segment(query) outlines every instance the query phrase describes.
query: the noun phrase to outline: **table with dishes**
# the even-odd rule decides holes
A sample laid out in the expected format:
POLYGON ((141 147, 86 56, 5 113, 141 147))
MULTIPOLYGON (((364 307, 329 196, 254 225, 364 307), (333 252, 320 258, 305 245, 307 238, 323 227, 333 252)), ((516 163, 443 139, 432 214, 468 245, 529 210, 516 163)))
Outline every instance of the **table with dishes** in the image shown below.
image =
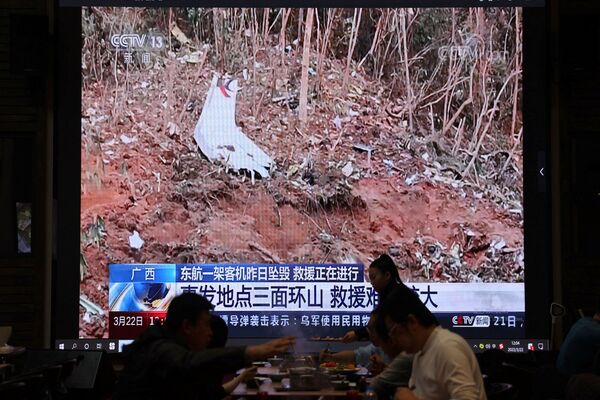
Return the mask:
POLYGON ((288 359, 280 359, 274 358, 264 363, 254 363, 258 370, 255 379, 239 385, 231 395, 235 397, 256 397, 260 398, 273 397, 331 397, 360 398, 361 381, 366 380, 368 372, 365 368, 358 368, 352 364, 332 363, 317 364, 311 356, 296 356, 288 359))

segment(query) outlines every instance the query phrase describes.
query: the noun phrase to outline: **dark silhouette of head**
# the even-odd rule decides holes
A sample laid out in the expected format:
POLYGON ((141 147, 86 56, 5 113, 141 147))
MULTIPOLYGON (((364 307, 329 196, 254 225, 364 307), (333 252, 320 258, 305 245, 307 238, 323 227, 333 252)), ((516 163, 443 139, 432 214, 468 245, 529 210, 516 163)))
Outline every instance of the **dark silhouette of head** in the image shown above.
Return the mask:
POLYGON ((420 346, 424 344, 423 339, 425 332, 429 331, 439 324, 436 318, 426 306, 421 301, 416 293, 405 285, 399 285, 382 301, 379 311, 380 318, 378 318, 378 332, 383 340, 388 336, 397 341, 399 346, 409 352, 414 353, 420 350, 420 346))
POLYGON ((405 324, 408 320, 408 315, 413 315, 420 324, 426 327, 439 324, 437 319, 423 303, 415 292, 411 289, 405 286, 400 286, 392 291, 388 297, 382 303, 379 311, 384 317, 388 317, 395 323, 405 324))
POLYGON ((390 284, 391 283, 396 284, 400 284, 401 282, 399 275, 397 266, 389 255, 385 254, 382 254, 369 265, 369 275, 370 281, 375 291, 381 295, 390 284))
POLYGON ((371 342, 376 346, 381 348, 388 357, 394 358, 403 351, 398 345, 396 341, 389 336, 385 327, 385 323, 380 321, 383 319, 380 314, 380 309, 376 308, 372 312, 368 323, 367 328, 371 342))
POLYGON ((212 337, 210 342, 207 348, 211 349, 216 348, 224 348, 228 339, 228 329, 227 325, 223 319, 220 316, 212 314, 211 317, 211 322, 210 322, 212 333, 212 337))
POLYGON ((166 328, 175 332, 180 339, 193 351, 199 351, 205 349, 209 342, 212 335, 210 323, 211 319, 210 311, 213 309, 213 305, 204 297, 193 293, 184 293, 174 298, 169 306, 165 323, 166 328))

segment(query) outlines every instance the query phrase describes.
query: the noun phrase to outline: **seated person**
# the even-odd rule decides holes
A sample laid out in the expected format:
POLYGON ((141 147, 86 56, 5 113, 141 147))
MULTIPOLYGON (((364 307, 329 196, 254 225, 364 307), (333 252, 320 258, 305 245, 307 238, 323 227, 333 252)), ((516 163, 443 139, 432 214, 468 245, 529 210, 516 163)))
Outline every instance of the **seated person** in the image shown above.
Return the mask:
POLYGON ((591 373, 585 373, 581 374, 576 374, 571 377, 566 388, 566 400, 600 400, 600 377, 591 373))
MULTIPOLYGON (((257 368, 255 367, 245 369, 237 376, 224 382, 224 378, 223 374, 216 374, 214 377, 214 382, 212 388, 209 389, 211 393, 216 393, 219 398, 223 398, 232 393, 240 383, 244 383, 252 379, 256 376, 257 368), (220 386, 222 387, 222 391, 217 388, 220 386)), ((228 338, 228 326, 220 316, 212 314, 210 323, 212 334, 210 341, 206 349, 224 348, 228 338)), ((203 390, 207 390, 206 386, 203 390)))
POLYGON ((384 349, 379 346, 374 345, 376 350, 380 350, 373 353, 369 358, 368 370, 374 376, 378 375, 387 368, 389 364, 393 361, 393 357, 390 357, 384 349))
POLYGON ((212 335, 209 343, 206 349, 225 348, 228 338, 228 328, 226 323, 219 315, 212 314, 211 317, 210 324, 212 335))
POLYGON ((413 291, 407 288, 397 288, 381 304, 378 321, 382 321, 390 337, 397 342, 398 346, 414 356, 411 375, 408 388, 397 388, 394 400, 448 400, 452 399, 469 400, 486 400, 486 395, 483 380, 476 357, 470 347, 462 337, 438 326, 438 321, 413 291))
POLYGON ((402 351, 401 347, 388 334, 384 324, 377 324, 378 312, 377 308, 372 314, 367 328, 369 332, 369 336, 375 345, 381 348, 384 352, 392 361, 382 369, 382 371, 372 380, 371 385, 377 394, 377 398, 381 400, 393 398, 395 392, 398 387, 407 387, 410 379, 412 368, 412 361, 413 357, 402 351))
POLYGON ((557 361, 557 369, 564 374, 568 375, 594 372, 595 368, 594 363, 594 359, 600 350, 600 298, 593 317, 584 317, 580 319, 572 326, 561 347, 557 361))
POLYGON ((210 374, 222 374, 235 371, 255 361, 286 352, 294 343, 294 339, 290 337, 281 338, 259 345, 206 350, 212 335, 210 327, 212 304, 203 297, 192 293, 185 293, 173 299, 168 309, 164 325, 156 325, 149 328, 130 345, 125 348, 124 356, 125 365, 117 383, 113 399, 161 399, 169 398, 178 399, 219 399, 222 394, 222 387, 211 393, 210 374))

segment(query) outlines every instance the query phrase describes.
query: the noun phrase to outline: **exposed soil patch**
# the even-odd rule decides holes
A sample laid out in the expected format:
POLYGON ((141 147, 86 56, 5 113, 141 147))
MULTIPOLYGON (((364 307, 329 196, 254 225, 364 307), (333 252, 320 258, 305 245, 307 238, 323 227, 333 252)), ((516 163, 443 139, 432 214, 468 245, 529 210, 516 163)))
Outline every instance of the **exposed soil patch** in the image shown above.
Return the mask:
MULTIPOLYGON (((151 67, 130 68, 119 62, 103 73, 88 68, 82 95, 81 294, 103 309, 108 309, 108 267, 109 263, 300 262, 369 262, 383 251, 395 258, 404 281, 483 282, 523 282, 522 166, 521 137, 508 139, 511 117, 505 108, 501 123, 489 125, 477 154, 477 137, 470 138, 459 120, 442 134, 443 126, 433 106, 415 110, 415 129, 410 131, 406 115, 406 98, 397 81, 377 81, 362 68, 353 69, 344 88, 345 58, 324 58, 318 93, 309 99, 309 124, 300 130, 296 111, 288 105, 273 100, 297 80, 302 53, 295 45, 283 54, 276 48, 279 38, 275 33, 256 53, 255 66, 235 75, 240 85, 235 121, 246 135, 275 161, 271 177, 252 183, 249 176, 228 172, 223 165, 210 163, 200 152, 192 137, 214 69, 210 62, 189 61, 191 56, 202 59, 194 49, 181 45, 155 58, 151 67), (281 68, 292 76, 283 84, 273 83, 274 71, 266 63, 283 60, 281 68), (140 250, 131 248, 128 237, 136 230, 144 242, 140 250)), ((97 315, 80 308, 81 337, 108 337, 107 315, 97 315)), ((450 117, 465 99, 450 104, 450 117)), ((315 86, 317 77, 310 75, 309 84, 315 86)), ((514 122, 520 126, 520 111, 514 122)))

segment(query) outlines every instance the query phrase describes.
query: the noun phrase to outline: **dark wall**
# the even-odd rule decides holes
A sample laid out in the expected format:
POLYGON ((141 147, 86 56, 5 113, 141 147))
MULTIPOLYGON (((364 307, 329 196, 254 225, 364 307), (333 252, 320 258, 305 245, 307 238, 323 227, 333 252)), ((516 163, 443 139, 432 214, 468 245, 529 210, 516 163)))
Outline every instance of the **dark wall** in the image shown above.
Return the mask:
POLYGON ((48 156, 51 132, 48 128, 48 119, 50 86, 47 77, 49 62, 47 50, 49 46, 47 1, 35 0, 3 0, 0 4, 0 326, 8 325, 13 326, 13 335, 8 343, 38 347, 44 345, 44 324, 48 315, 45 300, 47 292, 45 283, 49 270, 49 244, 51 239, 47 233, 47 228, 52 222, 48 211, 51 205, 49 198, 51 181, 48 177, 51 160, 48 156), (20 251, 17 238, 18 228, 23 232, 31 232, 31 252, 24 252, 27 246, 21 245, 20 251), (26 215, 31 212, 31 229, 26 228, 27 218, 17 218, 17 215, 26 215))
POLYGON ((555 71, 553 83, 557 97, 554 112, 558 113, 556 126, 557 136, 559 175, 560 247, 560 270, 557 274, 562 292, 562 300, 569 313, 565 321, 565 331, 577 317, 577 310, 581 309, 588 315, 592 314, 600 296, 600 66, 600 6, 594 2, 564 1, 560 2, 558 18, 554 22, 553 31, 557 45, 555 57, 555 71))

